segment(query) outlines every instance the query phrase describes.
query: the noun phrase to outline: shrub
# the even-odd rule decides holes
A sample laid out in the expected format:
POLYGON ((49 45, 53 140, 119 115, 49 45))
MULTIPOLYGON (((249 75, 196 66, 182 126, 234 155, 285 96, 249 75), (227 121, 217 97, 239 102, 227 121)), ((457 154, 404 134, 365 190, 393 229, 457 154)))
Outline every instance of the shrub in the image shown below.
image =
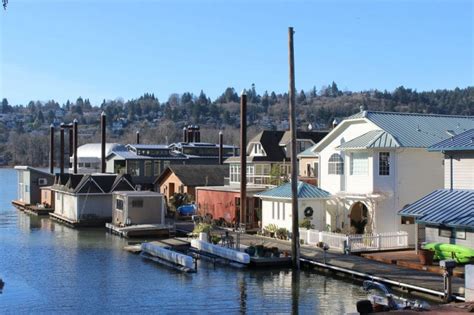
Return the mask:
POLYGON ((276 232, 276 237, 279 239, 286 240, 288 237, 288 230, 285 228, 279 228, 276 232))
POLYGON ((314 228, 314 226, 309 219, 306 218, 304 219, 299 223, 299 227, 309 229, 307 230, 312 229, 314 228))

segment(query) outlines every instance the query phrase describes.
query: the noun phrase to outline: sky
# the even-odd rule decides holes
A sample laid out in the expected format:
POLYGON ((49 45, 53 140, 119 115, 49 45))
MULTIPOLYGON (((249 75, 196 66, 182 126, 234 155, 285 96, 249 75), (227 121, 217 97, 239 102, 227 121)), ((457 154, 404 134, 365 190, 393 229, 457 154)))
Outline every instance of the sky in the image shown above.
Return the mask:
POLYGON ((294 27, 296 89, 310 90, 314 85, 318 89, 335 81, 341 89, 356 91, 374 89, 390 91, 402 85, 419 91, 474 86, 474 19, 474 1, 448 0, 441 1, 415 0, 285 1, 251 0, 178 0, 170 1, 136 0, 9 0, 8 8, 0 13, 0 98, 7 98, 10 104, 25 104, 32 100, 46 101, 50 99, 63 103, 68 99, 89 98, 94 105, 100 105, 103 99, 136 98, 146 92, 153 93, 162 101, 166 101, 171 93, 191 92, 197 95, 202 90, 214 100, 228 87, 234 87, 238 92, 254 83, 258 91, 288 92, 288 26, 294 27))

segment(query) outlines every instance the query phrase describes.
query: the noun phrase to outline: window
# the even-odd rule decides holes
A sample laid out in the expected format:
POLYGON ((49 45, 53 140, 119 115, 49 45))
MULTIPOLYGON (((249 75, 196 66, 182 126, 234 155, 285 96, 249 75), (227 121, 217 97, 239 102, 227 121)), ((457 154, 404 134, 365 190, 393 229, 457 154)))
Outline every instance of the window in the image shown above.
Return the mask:
POLYGON ((335 153, 329 158, 328 167, 328 174, 341 175, 345 174, 344 173, 344 164, 343 159, 340 154, 335 153))
POLYGON ((140 166, 138 161, 128 161, 129 174, 132 176, 140 176, 140 166))
POLYGON ((161 174, 160 162, 158 161, 154 161, 154 176, 157 176, 161 174))
POLYGON ((415 223, 415 218, 413 217, 401 216, 401 224, 404 225, 410 225, 415 223))
POLYGON ((116 199, 116 209, 121 210, 123 210, 123 200, 119 199, 116 199))
POLYGON ((144 176, 152 176, 152 161, 145 161, 144 170, 144 176))
POLYGON ((466 234, 465 230, 459 230, 447 228, 439 228, 439 236, 442 237, 451 238, 462 239, 466 239, 466 234))
POLYGON ((390 175, 390 153, 388 152, 379 152, 379 175, 382 176, 386 176, 390 175))
POLYGON ((27 192, 28 194, 29 190, 29 185, 25 185, 24 188, 25 186, 25 192, 27 192))
POLYGON ((277 219, 280 220, 280 202, 278 202, 277 205, 277 219))
POLYGON ((272 219, 275 219, 275 202, 272 202, 272 219))
POLYGON ((319 170, 318 162, 316 162, 315 161, 313 170, 314 176, 314 177, 318 178, 319 170))
POLYGON ((143 200, 141 199, 134 199, 136 200, 132 200, 132 207, 135 208, 143 208, 143 200))
POLYGON ((357 153, 353 153, 351 154, 350 167, 350 174, 353 175, 367 175, 368 173, 368 153, 358 152, 357 153))
POLYGON ((285 220, 285 209, 286 203, 282 203, 282 220, 285 220))
POLYGON ((240 182, 240 165, 236 164, 231 164, 230 169, 230 182, 240 182))

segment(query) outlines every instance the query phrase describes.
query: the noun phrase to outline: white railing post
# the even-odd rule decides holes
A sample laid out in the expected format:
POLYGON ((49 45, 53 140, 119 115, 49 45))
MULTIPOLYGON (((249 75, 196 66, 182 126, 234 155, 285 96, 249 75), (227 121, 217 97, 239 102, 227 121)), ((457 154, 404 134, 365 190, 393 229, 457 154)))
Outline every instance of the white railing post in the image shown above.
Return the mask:
POLYGON ((381 238, 381 234, 377 233, 377 240, 378 242, 377 247, 379 251, 381 248, 382 243, 381 238))

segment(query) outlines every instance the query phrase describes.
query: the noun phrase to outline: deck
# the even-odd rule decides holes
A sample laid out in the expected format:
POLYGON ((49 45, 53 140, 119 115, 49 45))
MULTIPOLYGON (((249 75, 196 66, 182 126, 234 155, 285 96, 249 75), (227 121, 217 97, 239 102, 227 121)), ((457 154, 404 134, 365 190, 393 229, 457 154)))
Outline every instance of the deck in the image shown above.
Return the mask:
MULTIPOLYGON (((441 275, 423 270, 416 270, 397 265, 384 263, 353 255, 347 255, 331 252, 326 252, 326 261, 324 261, 324 254, 322 250, 316 247, 303 245, 301 248, 301 256, 303 263, 325 270, 331 270, 337 273, 345 274, 357 279, 374 279, 387 284, 396 289, 405 291, 422 293, 440 297, 444 296, 443 278, 441 275)), ((291 247, 290 242, 254 235, 240 234, 240 243, 244 245, 257 244, 263 243, 266 246, 277 247, 281 250, 291 252, 291 247)), ((464 280, 457 277, 452 277, 453 293, 460 297, 464 297, 464 280)))
POLYGON ((108 231, 113 234, 118 235, 122 237, 128 238, 139 237, 170 237, 174 236, 174 228, 172 225, 156 224, 149 224, 133 225, 124 227, 120 227, 110 223, 106 223, 105 225, 108 231))
POLYGON ((17 200, 12 200, 12 205, 19 210, 29 214, 38 216, 47 215, 52 212, 55 210, 52 208, 47 208, 41 205, 40 206, 27 204, 21 201, 17 200))

